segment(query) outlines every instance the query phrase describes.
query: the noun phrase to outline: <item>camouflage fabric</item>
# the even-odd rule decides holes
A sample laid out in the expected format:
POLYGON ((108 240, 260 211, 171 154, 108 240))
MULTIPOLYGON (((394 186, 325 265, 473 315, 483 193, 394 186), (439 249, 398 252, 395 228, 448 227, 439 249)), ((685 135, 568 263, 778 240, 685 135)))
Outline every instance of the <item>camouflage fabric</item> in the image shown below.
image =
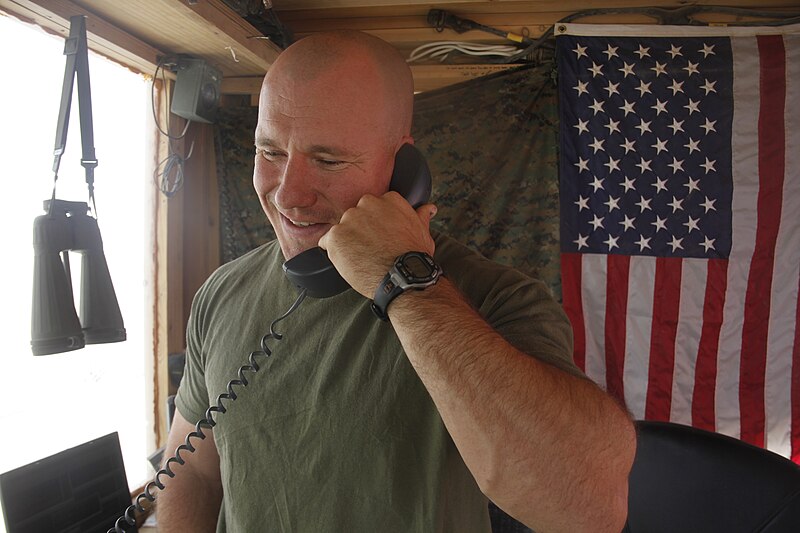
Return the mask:
POLYGON ((226 263, 275 238, 275 234, 264 213, 253 188, 252 181, 255 151, 254 146, 254 135, 257 119, 257 107, 220 108, 214 128, 217 159, 217 170, 220 206, 221 262, 226 263))
MULTIPOLYGON (((552 63, 539 66, 527 66, 472 80, 416 96, 413 133, 418 147, 427 155, 434 182, 432 199, 439 207, 434 226, 496 261, 513 266, 545 282, 551 287, 556 298, 560 300, 557 152, 558 123, 556 91, 552 63)), ((257 111, 254 107, 221 109, 216 127, 218 151, 223 261, 228 261, 275 237, 252 189, 253 140, 257 111)))
POLYGON ((413 132, 416 144, 427 157, 434 177, 432 201, 440 208, 432 224, 493 260, 515 267, 548 284, 560 300, 559 217, 557 160, 558 119, 556 87, 552 76, 553 64, 535 67, 528 66, 473 80, 419 96, 416 101, 413 132))

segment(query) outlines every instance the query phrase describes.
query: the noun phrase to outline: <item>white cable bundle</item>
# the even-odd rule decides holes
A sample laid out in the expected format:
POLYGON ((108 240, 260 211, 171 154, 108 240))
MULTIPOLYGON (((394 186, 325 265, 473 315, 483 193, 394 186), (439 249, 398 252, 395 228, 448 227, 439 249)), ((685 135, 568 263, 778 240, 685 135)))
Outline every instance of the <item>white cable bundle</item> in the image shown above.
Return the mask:
POLYGON ((518 47, 511 45, 491 45, 454 41, 441 41, 424 44, 418 47, 412 51, 406 62, 415 62, 427 57, 434 59, 438 57, 441 62, 445 61, 449 53, 453 51, 457 51, 468 55, 481 56, 491 55, 508 57, 520 51, 518 47))

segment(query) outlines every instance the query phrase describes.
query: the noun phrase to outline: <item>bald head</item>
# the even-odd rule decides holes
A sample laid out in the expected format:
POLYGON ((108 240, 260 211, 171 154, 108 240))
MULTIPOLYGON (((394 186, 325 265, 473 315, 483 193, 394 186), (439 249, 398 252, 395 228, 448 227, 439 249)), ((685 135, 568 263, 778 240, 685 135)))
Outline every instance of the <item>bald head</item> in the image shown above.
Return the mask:
POLYGON ((324 92, 331 105, 349 105, 354 102, 368 102, 373 104, 385 127, 384 133, 391 139, 410 135, 413 107, 413 80, 410 69, 399 52, 385 41, 361 32, 351 31, 341 31, 314 34, 295 43, 282 52, 270 68, 264 80, 261 98, 269 97, 270 88, 291 86, 299 91, 314 90, 324 92))

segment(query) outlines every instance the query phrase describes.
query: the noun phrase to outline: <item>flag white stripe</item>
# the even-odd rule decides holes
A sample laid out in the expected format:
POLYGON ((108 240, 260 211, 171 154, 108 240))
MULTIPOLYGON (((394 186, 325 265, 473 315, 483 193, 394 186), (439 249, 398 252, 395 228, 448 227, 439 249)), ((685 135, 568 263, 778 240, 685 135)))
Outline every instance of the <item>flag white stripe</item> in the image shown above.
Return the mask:
POLYGON ((605 342, 605 323, 607 256, 599 254, 583 254, 581 276, 582 277, 581 296, 586 334, 586 375, 605 390, 606 387, 605 342))
POLYGON ((708 269, 708 260, 686 258, 682 262, 681 288, 678 326, 675 346, 675 363, 670 420, 691 426, 692 418, 692 398, 695 380, 695 370, 702 330, 705 291, 708 269))
POLYGON ((759 94, 759 64, 756 38, 733 38, 731 42, 734 60, 733 79, 734 110, 732 128, 732 166, 734 187, 732 201, 732 246, 729 262, 724 320, 720 334, 715 399, 717 431, 739 438, 740 433, 739 377, 744 309, 750 263, 755 246, 757 215, 755 202, 758 196, 758 115, 760 103, 759 94))
POLYGON ((625 359, 623 374, 623 384, 626 404, 634 417, 638 419, 644 419, 649 378, 649 360, 652 326, 652 316, 655 278, 655 258, 647 256, 634 256, 630 258, 628 297, 625 321, 626 319, 625 359))
POLYGON ((775 253, 767 358, 765 401, 766 417, 765 446, 775 452, 788 457, 790 453, 792 352, 794 337, 798 296, 798 278, 800 274, 800 222, 797 211, 797 200, 800 196, 800 156, 797 151, 800 144, 800 92, 800 37, 785 38, 785 47, 787 55, 786 70, 785 148, 786 160, 783 193, 784 205, 781 212, 781 218, 775 253))

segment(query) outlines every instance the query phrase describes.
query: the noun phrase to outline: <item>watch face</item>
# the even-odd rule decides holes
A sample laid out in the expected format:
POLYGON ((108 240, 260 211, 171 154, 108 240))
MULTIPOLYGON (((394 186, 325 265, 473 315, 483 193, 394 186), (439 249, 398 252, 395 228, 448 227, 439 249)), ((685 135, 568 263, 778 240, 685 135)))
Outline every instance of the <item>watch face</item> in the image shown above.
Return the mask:
POLYGON ((412 277, 415 278, 429 278, 432 272, 430 265, 421 258, 416 256, 409 256, 404 259, 403 263, 412 277))

